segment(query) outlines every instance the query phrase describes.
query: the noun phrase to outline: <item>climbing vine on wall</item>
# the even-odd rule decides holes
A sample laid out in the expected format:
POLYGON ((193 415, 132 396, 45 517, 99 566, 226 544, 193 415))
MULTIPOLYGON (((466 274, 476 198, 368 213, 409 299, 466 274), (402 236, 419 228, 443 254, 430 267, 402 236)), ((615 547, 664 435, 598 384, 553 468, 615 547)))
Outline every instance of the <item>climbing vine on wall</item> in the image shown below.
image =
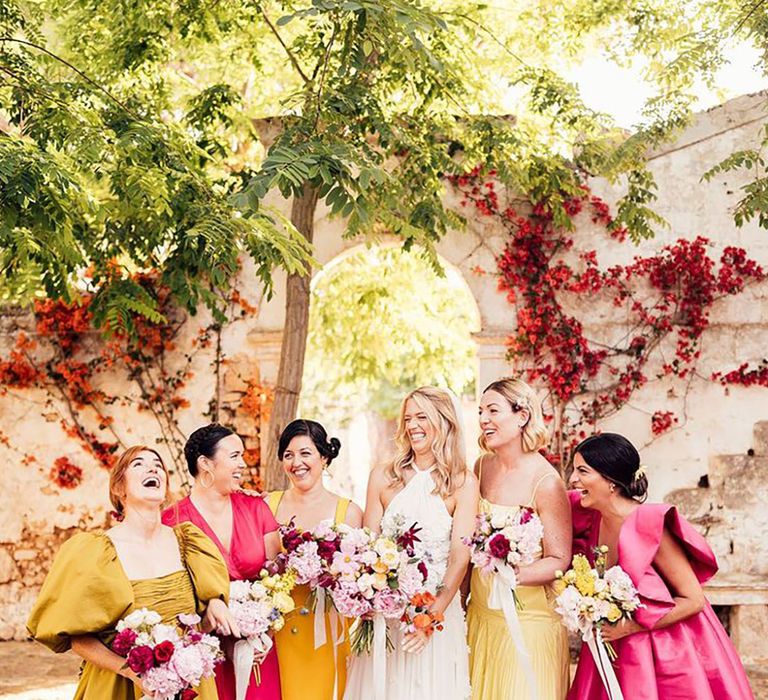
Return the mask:
MULTIPOLYGON (((113 466, 121 450, 136 442, 165 443, 177 485, 184 489, 190 485, 183 459, 184 436, 179 427, 180 414, 189 408, 204 413, 212 420, 229 420, 236 414, 259 427, 270 400, 270 392, 251 379, 237 407, 227 407, 221 399, 222 375, 229 362, 221 350, 222 323, 201 323, 171 303, 171 295, 154 273, 134 277, 157 300, 160 320, 154 322, 138 314, 131 319, 137 333, 132 337, 118 331, 106 336, 94 329, 92 313, 93 296, 86 294, 74 301, 44 299, 35 302, 32 316, 21 312, 11 333, 14 345, 0 361, 0 394, 42 394, 47 420, 57 421, 65 434, 79 444, 84 456, 107 470, 113 466), (193 365, 201 353, 210 358, 213 392, 208 403, 195 396, 194 408, 185 392, 193 375, 193 365), (115 423, 129 421, 132 410, 152 415, 156 435, 132 435, 129 443, 127 425, 115 423), (123 394, 114 393, 117 386, 123 387, 123 394)), ((63 489, 77 488, 84 476, 83 465, 69 455, 56 458, 47 475, 52 483, 63 489)), ((229 324, 252 317, 259 311, 235 289, 227 301, 227 319, 229 324)), ((257 444, 248 450, 249 485, 259 487, 259 452, 257 444)), ((13 444, 6 434, 2 442, 29 465, 37 459, 13 444)))
MULTIPOLYGON (((474 208, 479 216, 492 218, 505 229, 508 237, 504 250, 497 260, 498 285, 517 310, 517 329, 508 339, 508 356, 535 383, 546 387, 548 416, 555 424, 552 458, 563 464, 576 442, 597 428, 598 423, 627 405, 634 393, 652 379, 675 377, 690 381, 696 376, 703 335, 709 325, 713 304, 723 297, 740 294, 746 285, 765 280, 765 271, 740 248, 727 245, 715 259, 710 241, 702 236, 693 240, 679 239, 650 256, 636 256, 631 264, 600 267, 596 249, 575 250, 572 228, 554 226, 553 206, 562 206, 571 222, 584 213, 618 243, 624 240, 627 232, 615 223, 607 204, 584 187, 580 196, 566 198, 563 203, 515 201, 513 207, 499 190, 493 173, 476 168, 468 174, 451 179, 462 196, 461 206, 474 208), (619 316, 622 331, 618 340, 590 339, 585 331, 598 299, 607 300, 619 316)), ((706 379, 732 384, 768 386, 768 365, 753 368, 746 365, 729 372, 717 372, 706 379)), ((680 423, 672 411, 658 410, 649 417, 652 436, 660 436, 680 423)))

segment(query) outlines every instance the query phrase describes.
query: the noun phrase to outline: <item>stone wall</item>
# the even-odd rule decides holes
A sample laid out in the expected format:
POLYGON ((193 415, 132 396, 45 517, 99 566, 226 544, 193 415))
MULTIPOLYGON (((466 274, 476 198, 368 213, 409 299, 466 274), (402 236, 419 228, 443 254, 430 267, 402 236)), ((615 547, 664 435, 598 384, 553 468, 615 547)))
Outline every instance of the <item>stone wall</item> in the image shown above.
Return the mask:
MULTIPOLYGON (((765 467, 759 439, 754 442, 756 458, 749 457, 755 424, 768 420, 768 391, 757 388, 726 390, 700 378, 690 385, 666 380, 649 382, 623 411, 599 427, 624 433, 640 446, 648 466, 653 500, 667 498, 677 502, 706 529, 705 512, 716 511, 720 520, 710 528, 711 539, 724 566, 724 577, 749 571, 745 586, 757 607, 734 614, 753 621, 765 616, 765 606, 756 598, 757 580, 768 575, 767 525, 757 504, 768 496, 760 477, 765 467), (682 420, 674 430, 654 440, 650 430, 650 414, 659 408, 673 410, 682 420), (725 482, 717 475, 728 472, 725 482)), ((0 457, 7 466, 0 495, 0 638, 24 638, 23 621, 53 552, 76 528, 104 526, 107 522, 107 475, 59 428, 58 408, 36 393, 0 396, 0 426, 10 442, 0 445, 0 457), (70 491, 54 488, 47 476, 54 458, 66 454, 85 468, 83 485, 70 491), (22 452, 35 454, 35 464, 20 464, 22 452)), ((744 246, 752 256, 768 268, 768 234, 752 224, 736 230, 730 215, 745 176, 724 176, 703 184, 701 174, 735 149, 754 146, 766 121, 763 95, 742 97, 703 114, 675 143, 651 155, 651 166, 660 187, 657 209, 672 225, 642 245, 617 244, 598 231, 586 215, 577 221, 576 247, 597 247, 601 265, 630 262, 634 255, 650 253, 679 237, 708 236, 718 249, 733 244, 744 246)), ((242 271, 241 288, 260 313, 225 329, 222 342, 228 363, 218 389, 211 378, 211 351, 196 356, 195 377, 183 393, 192 405, 180 413, 179 432, 186 435, 204 420, 210 397, 219 390, 230 421, 257 446, 258 426, 238 408, 251 382, 273 382, 276 377, 284 312, 284 278, 278 275, 275 298, 266 303, 247 264, 242 271)), ((503 342, 514 325, 514 310, 497 289, 494 277, 473 275, 474 267, 494 270, 494 259, 504 246, 504 233, 485 220, 472 220, 464 232, 451 232, 438 246, 443 261, 461 273, 477 303, 478 387, 510 371, 503 342)), ((699 366, 701 376, 764 358, 768 339, 768 285, 760 285, 736 299, 717 302, 699 366)), ((343 238, 343 224, 320 208, 316 223, 317 259, 325 265, 361 243, 343 238)), ((127 442, 155 443, 158 428, 151 418, 128 405, 116 424, 127 442)), ((609 339, 626 331, 622 318, 590 298, 582 303, 589 312, 587 330, 591 336, 609 339)), ((622 192, 621 183, 590 182, 594 191, 612 204, 622 192)), ((126 376, 109 377, 110 393, 132 392, 126 376)), ((726 587, 720 588, 721 604, 740 605, 736 593, 726 587)), ((0 345, 8 346, 10 321, 0 331, 0 345)), ((350 473, 337 475, 347 485, 350 473)), ((276 198, 273 203, 285 209, 287 204, 276 198)), ((347 470, 368 468, 350 463, 347 470)))

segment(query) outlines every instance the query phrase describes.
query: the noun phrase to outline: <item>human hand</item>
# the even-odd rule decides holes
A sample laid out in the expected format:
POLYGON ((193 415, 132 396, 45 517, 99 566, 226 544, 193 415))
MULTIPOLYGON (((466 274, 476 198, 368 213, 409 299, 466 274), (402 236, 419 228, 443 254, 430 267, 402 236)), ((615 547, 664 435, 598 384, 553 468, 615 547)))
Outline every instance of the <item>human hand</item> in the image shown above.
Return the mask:
POLYGON ((239 638, 241 635, 238 625, 225 603, 220 599, 213 599, 208 602, 208 605, 203 623, 205 628, 215 632, 222 636, 231 636, 239 638))
POLYGON ((402 650, 409 653, 419 653, 426 647, 429 641, 430 635, 423 630, 419 630, 405 635, 401 643, 402 650))
POLYGON ((611 624, 603 625, 600 630, 602 638, 607 642, 615 641, 629 635, 643 630, 642 626, 633 620, 629 619, 623 619, 615 624, 611 624))

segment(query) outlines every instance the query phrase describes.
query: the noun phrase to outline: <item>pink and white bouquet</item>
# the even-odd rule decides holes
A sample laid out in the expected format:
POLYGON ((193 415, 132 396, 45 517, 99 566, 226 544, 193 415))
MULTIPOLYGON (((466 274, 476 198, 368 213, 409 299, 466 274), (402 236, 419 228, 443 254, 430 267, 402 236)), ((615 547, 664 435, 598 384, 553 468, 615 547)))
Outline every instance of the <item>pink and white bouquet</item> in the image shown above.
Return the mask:
POLYGON ((195 689, 204 679, 214 677, 216 664, 224 659, 217 637, 199 632, 197 626, 201 619, 196 615, 178 615, 179 625, 164 624, 160 615, 155 611, 142 608, 131 613, 116 624, 117 634, 110 647, 119 655, 126 657, 126 665, 138 675, 145 690, 152 693, 161 700, 191 700, 197 696, 195 689))
MULTIPOLYGON (((330 597, 339 613, 350 618, 359 618, 351 633, 350 641, 353 654, 370 653, 374 643, 375 620, 399 620, 405 625, 410 624, 406 612, 418 594, 425 594, 428 575, 427 562, 415 554, 413 544, 419 541, 417 534, 420 529, 415 524, 406 530, 384 534, 376 534, 367 529, 342 528, 338 551, 334 552, 328 571, 332 580, 322 582, 329 586, 330 597)), ((435 620, 435 629, 440 621, 435 620)))
POLYGON ((532 563, 540 553, 543 534, 543 526, 540 519, 533 509, 528 507, 521 507, 512 512, 479 513, 476 518, 476 527, 472 536, 464 539, 464 543, 470 547, 472 564, 484 574, 494 574, 502 579, 505 585, 511 589, 517 608, 521 608, 515 592, 517 585, 516 568, 532 563))
POLYGON ((296 583, 295 575, 290 571, 280 574, 271 574, 265 570, 260 573, 260 578, 252 582, 247 580, 231 582, 229 608, 239 628, 242 638, 235 643, 233 659, 236 681, 236 696, 238 700, 245 697, 250 679, 251 670, 256 662, 257 681, 259 679, 259 665, 273 646, 271 633, 281 630, 285 623, 285 616, 295 608, 291 592, 296 583))

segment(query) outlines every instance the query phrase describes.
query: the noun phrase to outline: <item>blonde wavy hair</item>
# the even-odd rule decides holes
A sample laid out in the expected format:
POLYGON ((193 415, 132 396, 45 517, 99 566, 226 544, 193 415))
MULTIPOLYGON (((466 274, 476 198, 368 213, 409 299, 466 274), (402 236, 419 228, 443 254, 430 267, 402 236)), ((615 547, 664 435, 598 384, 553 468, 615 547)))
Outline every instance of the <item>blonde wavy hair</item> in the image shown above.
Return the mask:
POLYGON ((461 484, 467 470, 466 457, 462 450, 461 426, 450 395, 447 391, 435 387, 425 386, 410 392, 403 400, 400 408, 398 426, 395 439, 397 447, 396 457, 386 470, 392 485, 404 485, 404 470, 413 467, 415 456, 408 437, 405 421, 405 413, 407 402, 411 399, 424 414, 437 433, 431 447, 435 462, 437 481, 434 492, 445 498, 451 496, 461 484))
MULTIPOLYGON (((522 429, 522 441, 524 450, 528 452, 534 452, 546 446, 550 440, 543 418, 541 403, 532 387, 519 378, 509 377, 504 377, 491 383, 484 389, 483 394, 492 390, 502 395, 509 404, 513 412, 517 413, 524 410, 528 413, 528 419, 522 429)), ((486 443, 485 436, 481 433, 478 442, 483 452, 491 452, 486 443)))

